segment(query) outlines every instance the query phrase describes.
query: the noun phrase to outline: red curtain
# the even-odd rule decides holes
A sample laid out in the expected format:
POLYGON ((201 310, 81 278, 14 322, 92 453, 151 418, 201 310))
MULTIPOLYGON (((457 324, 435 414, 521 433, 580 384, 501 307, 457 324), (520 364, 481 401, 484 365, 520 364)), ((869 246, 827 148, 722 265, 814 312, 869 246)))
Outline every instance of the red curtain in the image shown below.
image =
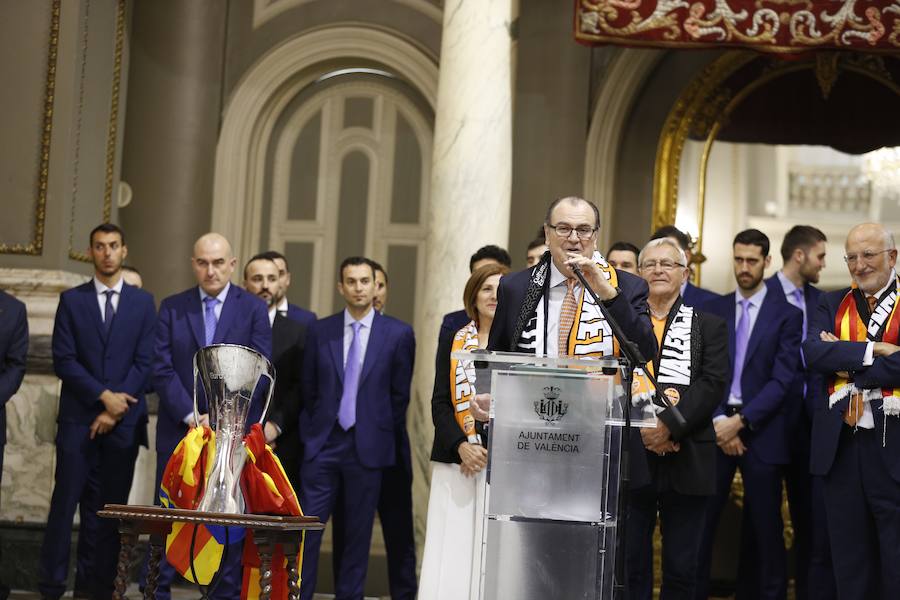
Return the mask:
POLYGON ((817 49, 900 50, 900 0, 636 0, 576 0, 574 28, 576 41, 590 45, 611 44, 616 45, 684 48, 739 47, 773 53, 795 53, 817 49))

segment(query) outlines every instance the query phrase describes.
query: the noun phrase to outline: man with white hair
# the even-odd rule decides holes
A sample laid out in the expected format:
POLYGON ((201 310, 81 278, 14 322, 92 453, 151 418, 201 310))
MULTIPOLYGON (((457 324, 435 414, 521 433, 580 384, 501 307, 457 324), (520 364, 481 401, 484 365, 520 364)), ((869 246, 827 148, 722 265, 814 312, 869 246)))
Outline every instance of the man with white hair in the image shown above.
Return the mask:
POLYGON ((881 224, 867 223, 853 227, 846 238, 844 259, 853 283, 850 287, 823 295, 813 315, 803 349, 808 367, 824 376, 822 401, 815 412, 812 432, 811 473, 824 476, 825 503, 838 595, 842 599, 900 598, 900 571, 893 562, 900 543, 900 369, 900 333, 900 317, 897 313, 898 279, 895 271, 897 251, 893 237, 881 224))

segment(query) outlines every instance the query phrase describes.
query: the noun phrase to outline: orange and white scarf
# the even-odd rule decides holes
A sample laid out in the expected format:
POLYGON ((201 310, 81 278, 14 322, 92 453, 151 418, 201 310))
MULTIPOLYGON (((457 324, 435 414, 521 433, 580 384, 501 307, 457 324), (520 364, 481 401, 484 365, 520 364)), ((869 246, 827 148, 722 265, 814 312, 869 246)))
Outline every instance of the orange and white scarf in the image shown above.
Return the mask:
MULTIPOLYGON (((857 287, 855 283, 844 297, 836 313, 833 334, 843 341, 861 342, 866 341, 873 342, 882 341, 897 345, 900 338, 900 318, 897 299, 900 292, 900 280, 896 280, 894 289, 878 302, 869 319, 868 323, 864 323, 858 310, 855 295, 857 287)), ((829 382, 829 409, 841 400, 856 393, 862 393, 864 402, 869 402, 879 399, 883 401, 882 410, 886 416, 900 416, 900 388, 858 389, 851 380, 834 375, 829 382)))
MULTIPOLYGON (((476 431, 475 420, 471 413, 471 400, 476 395, 474 361, 468 360, 460 360, 451 358, 450 371, 450 380, 451 400, 453 404, 455 417, 457 422, 464 433, 469 443, 481 445, 481 437, 476 431)), ((479 349, 478 333, 475 322, 472 321, 456 333, 452 345, 451 353, 460 351, 469 352, 479 349)))

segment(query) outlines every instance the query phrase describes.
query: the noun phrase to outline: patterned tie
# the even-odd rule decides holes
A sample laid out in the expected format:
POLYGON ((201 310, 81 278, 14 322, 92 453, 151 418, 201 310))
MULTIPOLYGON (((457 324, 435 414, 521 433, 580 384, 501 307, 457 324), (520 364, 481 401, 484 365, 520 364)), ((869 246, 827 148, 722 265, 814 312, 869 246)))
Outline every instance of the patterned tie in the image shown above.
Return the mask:
POLYGON ((217 298, 211 296, 207 296, 204 298, 205 310, 205 317, 204 321, 205 331, 205 345, 208 346, 212 344, 214 339, 217 322, 217 318, 215 312, 215 308, 219 302, 217 298))
POLYGON ((558 356, 566 356, 568 353, 568 341, 571 330, 574 323, 577 306, 574 294, 575 279, 566 279, 567 288, 566 293, 561 306, 558 333, 558 356))
MULTIPOLYGON (((847 410, 845 411, 843 419, 845 423, 852 427, 856 426, 858 422, 864 414, 864 395, 860 392, 851 394, 847 410)), ((873 313, 878 299, 872 295, 867 295, 866 299, 869 309, 870 315, 873 313)))
POLYGON ((344 369, 344 382, 338 417, 338 422, 344 430, 348 430, 355 425, 356 417, 356 404, 361 366, 360 359, 360 348, 361 344, 359 333, 363 323, 356 321, 351 324, 353 331, 353 337, 348 351, 344 369))
POLYGON ((112 300, 113 296, 116 292, 110 289, 105 291, 106 298, 104 310, 104 318, 103 322, 105 334, 108 336, 111 329, 113 320, 115 313, 112 300))
POLYGON ((731 395, 738 399, 742 397, 741 377, 746 356, 747 345, 749 340, 750 324, 750 318, 749 313, 750 301, 745 298, 740 301, 741 309, 741 314, 736 328, 735 345, 735 351, 733 377, 731 385, 731 395))

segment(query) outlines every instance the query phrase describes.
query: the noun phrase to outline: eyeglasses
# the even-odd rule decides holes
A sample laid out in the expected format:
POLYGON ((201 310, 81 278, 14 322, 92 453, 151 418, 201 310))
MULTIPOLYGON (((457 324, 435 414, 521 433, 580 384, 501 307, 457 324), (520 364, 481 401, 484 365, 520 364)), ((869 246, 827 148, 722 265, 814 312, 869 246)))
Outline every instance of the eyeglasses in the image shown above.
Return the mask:
POLYGON ((867 264, 871 264, 875 257, 884 253, 890 252, 894 249, 888 249, 877 252, 865 251, 862 255, 852 254, 844 255, 845 262, 851 267, 857 264, 858 260, 862 259, 863 262, 867 264))
POLYGON ((640 270, 650 271, 654 270, 658 266, 664 271, 671 271, 678 267, 684 268, 685 265, 666 259, 660 260, 650 260, 643 262, 640 266, 640 270))
POLYGON ((551 225, 547 224, 548 227, 554 230, 557 236, 564 239, 569 237, 574 230, 578 238, 583 240, 590 239, 598 228, 584 225, 576 227, 566 224, 551 225))

